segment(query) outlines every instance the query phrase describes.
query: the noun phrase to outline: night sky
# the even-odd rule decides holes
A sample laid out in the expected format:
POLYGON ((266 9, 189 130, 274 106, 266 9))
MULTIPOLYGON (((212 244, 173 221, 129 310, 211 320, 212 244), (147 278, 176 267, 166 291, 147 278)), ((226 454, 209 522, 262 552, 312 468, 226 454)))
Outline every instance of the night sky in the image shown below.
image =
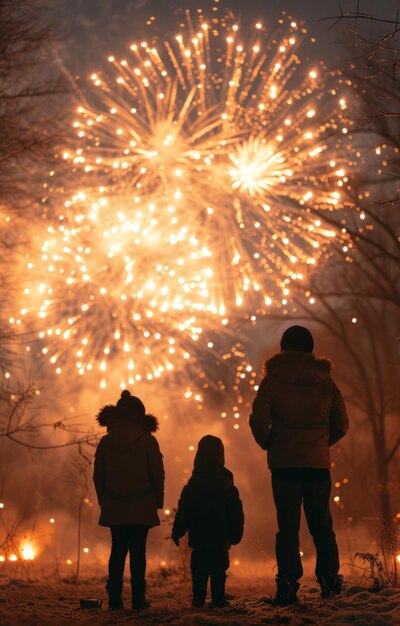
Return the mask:
MULTIPOLYGON (((147 33, 145 23, 150 16, 156 17, 153 27, 152 34, 174 33, 179 20, 179 9, 189 8, 194 11, 199 8, 206 9, 214 4, 211 0, 103 0, 59 0, 54 9, 54 17, 57 28, 63 35, 60 47, 62 55, 68 68, 75 74, 80 74, 97 68, 107 54, 123 51, 133 38, 142 36, 147 33)), ((329 28, 333 23, 322 19, 338 15, 339 11, 337 0, 249 0, 220 0, 219 8, 233 10, 241 20, 262 20, 265 25, 270 21, 273 27, 283 10, 298 20, 304 20, 310 35, 316 37, 317 41, 309 54, 331 66, 338 65, 337 57, 346 58, 351 53, 339 44, 350 36, 334 28, 329 28)), ((359 0, 359 10, 384 19, 395 19, 396 13, 400 6, 400 0, 359 0)), ((357 7, 357 0, 344 0, 340 3, 344 11, 355 11, 357 7)), ((364 22, 367 33, 372 24, 364 22)), ((373 28, 380 28, 376 23, 373 28)))

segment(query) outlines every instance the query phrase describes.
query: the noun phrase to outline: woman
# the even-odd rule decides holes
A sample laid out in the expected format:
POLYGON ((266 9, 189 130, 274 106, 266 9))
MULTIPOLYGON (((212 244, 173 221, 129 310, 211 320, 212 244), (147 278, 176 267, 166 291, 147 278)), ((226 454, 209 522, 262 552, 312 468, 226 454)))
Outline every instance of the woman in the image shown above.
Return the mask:
POLYGON ((106 587, 109 597, 109 609, 116 610, 124 607, 122 599, 123 576, 126 557, 129 550, 132 594, 132 609, 140 610, 149 606, 145 596, 146 542, 149 528, 160 524, 157 509, 163 508, 164 488, 164 470, 162 457, 157 440, 152 434, 158 429, 158 421, 154 416, 146 414, 144 405, 139 398, 132 396, 128 390, 124 390, 116 405, 107 405, 100 410, 97 420, 100 425, 107 427, 107 434, 100 440, 95 456, 93 478, 101 511, 99 525, 110 527, 112 544, 109 562, 109 577, 106 587))

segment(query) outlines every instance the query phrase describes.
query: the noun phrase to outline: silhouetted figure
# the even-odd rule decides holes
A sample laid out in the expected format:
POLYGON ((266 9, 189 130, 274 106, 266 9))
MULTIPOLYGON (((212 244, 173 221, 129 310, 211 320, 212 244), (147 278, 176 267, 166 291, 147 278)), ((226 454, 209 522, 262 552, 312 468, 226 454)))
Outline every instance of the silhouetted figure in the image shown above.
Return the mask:
POLYGON ((193 607, 204 607, 208 580, 210 577, 211 597, 210 607, 222 607, 227 605, 225 594, 226 571, 229 567, 229 550, 232 544, 238 544, 242 538, 244 525, 244 514, 238 490, 234 485, 232 473, 224 465, 224 447, 221 439, 207 434, 200 440, 194 462, 193 472, 180 497, 172 531, 172 540, 179 546, 179 540, 188 531, 188 544, 192 548, 191 567, 193 590, 193 607))
POLYGON ((262 381, 253 404, 250 425, 253 435, 261 448, 268 451, 268 465, 272 472, 272 485, 279 531, 276 536, 276 555, 278 567, 277 590, 273 603, 282 606, 297 602, 298 582, 303 573, 299 549, 299 528, 302 502, 308 526, 316 547, 316 574, 323 598, 340 593, 342 584, 342 577, 338 575, 339 567, 338 548, 333 530, 329 502, 331 488, 329 447, 343 437, 348 429, 348 419, 342 395, 331 377, 331 363, 327 359, 317 358, 312 354, 314 343, 310 330, 300 326, 292 326, 284 332, 281 341, 281 351, 266 362, 266 375, 262 381))
POLYGON ((156 438, 152 435, 158 428, 158 422, 154 416, 146 414, 144 405, 139 398, 132 396, 128 390, 124 390, 116 405, 107 405, 100 410, 97 420, 100 425, 107 427, 107 434, 100 441, 96 451, 93 478, 101 511, 99 525, 110 527, 112 542, 109 564, 109 579, 106 586, 109 597, 109 608, 115 610, 123 608, 122 593, 125 562, 128 551, 130 555, 130 566, 133 609, 142 609, 150 606, 145 597, 146 543, 149 528, 160 524, 157 509, 163 508, 164 488, 164 472, 162 456, 156 438))

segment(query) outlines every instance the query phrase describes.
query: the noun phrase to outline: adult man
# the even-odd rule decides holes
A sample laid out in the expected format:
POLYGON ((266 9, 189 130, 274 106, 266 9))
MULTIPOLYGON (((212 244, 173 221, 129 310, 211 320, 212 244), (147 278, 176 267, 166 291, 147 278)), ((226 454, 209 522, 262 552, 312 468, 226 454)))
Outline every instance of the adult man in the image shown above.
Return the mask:
POLYGON ((348 419, 342 395, 331 377, 331 363, 326 359, 317 358, 312 354, 314 345, 313 337, 308 329, 300 326, 292 326, 285 331, 281 340, 281 351, 266 362, 266 375, 262 381, 253 404, 249 423, 254 437, 261 448, 268 451, 268 465, 272 473, 272 485, 279 531, 276 536, 276 555, 278 567, 276 595, 272 602, 277 605, 283 606, 297 602, 298 581, 303 573, 299 550, 299 531, 302 502, 308 526, 316 547, 316 575, 321 588, 321 597, 325 598, 341 592, 342 578, 338 575, 339 567, 338 550, 329 507, 329 500, 331 488, 329 447, 343 437, 348 429, 348 419))

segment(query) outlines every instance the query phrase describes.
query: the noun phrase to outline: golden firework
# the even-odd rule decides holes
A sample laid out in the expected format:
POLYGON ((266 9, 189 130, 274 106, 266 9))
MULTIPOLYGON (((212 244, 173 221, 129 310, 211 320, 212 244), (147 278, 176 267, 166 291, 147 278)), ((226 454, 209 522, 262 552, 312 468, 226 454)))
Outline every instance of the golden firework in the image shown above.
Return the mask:
POLYGON ((269 34, 259 22, 250 33, 225 18, 208 22, 201 13, 196 24, 188 14, 187 24, 175 38, 159 43, 152 40, 133 43, 124 59, 109 57, 106 70, 90 75, 95 89, 88 97, 92 105, 79 106, 73 126, 78 138, 78 147, 65 149, 64 159, 82 179, 83 188, 73 195, 49 225, 39 250, 27 255, 27 277, 22 314, 38 323, 44 350, 59 371, 71 355, 79 372, 96 371, 102 386, 106 385, 108 361, 113 356, 123 357, 122 386, 144 379, 150 380, 171 369, 186 369, 185 361, 207 346, 207 333, 274 303, 287 305, 292 282, 300 282, 338 233, 325 223, 323 215, 341 207, 341 189, 346 182, 345 153, 341 143, 348 133, 343 117, 346 106, 343 92, 323 82, 320 70, 302 65, 297 51, 306 30, 293 21, 285 25, 286 35, 269 34))

